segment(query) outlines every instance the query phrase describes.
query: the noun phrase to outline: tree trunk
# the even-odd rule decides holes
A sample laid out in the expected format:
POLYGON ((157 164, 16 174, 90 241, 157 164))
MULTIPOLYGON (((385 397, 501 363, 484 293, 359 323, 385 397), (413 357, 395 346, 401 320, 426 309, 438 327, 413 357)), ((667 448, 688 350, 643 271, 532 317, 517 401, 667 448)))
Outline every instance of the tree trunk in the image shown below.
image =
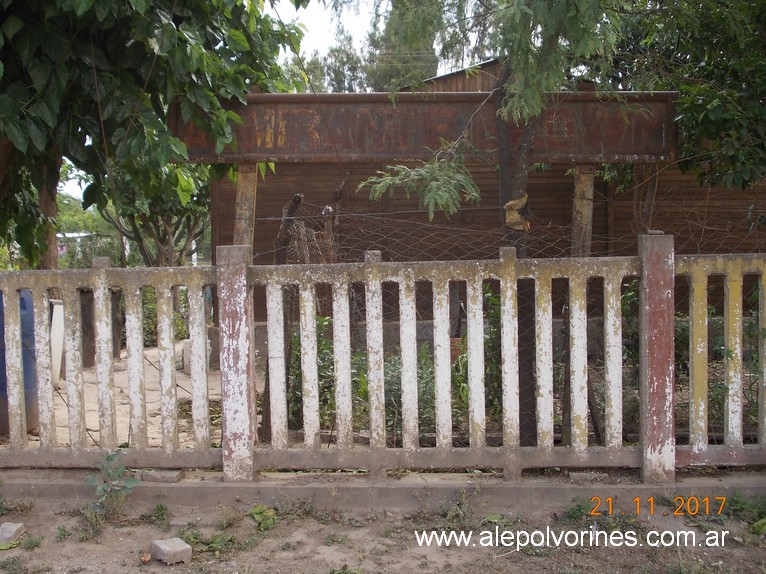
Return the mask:
POLYGON ((637 234, 647 234, 651 230, 657 185, 657 166, 649 164, 634 165, 633 172, 634 198, 634 218, 633 227, 637 234))
POLYGON ((56 234, 55 220, 58 214, 56 199, 62 158, 58 155, 54 162, 44 168, 45 170, 42 187, 39 191, 39 198, 41 213, 53 221, 48 227, 46 234, 46 249, 40 264, 41 269, 58 269, 58 248, 56 234))
MULTIPOLYGON (((528 160, 534 133, 534 125, 532 121, 525 123, 521 142, 514 150, 511 145, 508 123, 498 115, 496 122, 498 138, 498 179, 500 208, 506 228, 506 238, 509 244, 516 247, 518 257, 527 257, 526 237, 522 229, 524 223, 516 219, 516 224, 512 226, 508 225, 509 218, 506 204, 522 201, 525 197, 529 170, 528 160)), ((530 280, 522 280, 517 283, 518 309, 519 314, 518 323, 519 342, 526 342, 518 345, 519 361, 519 390, 520 442, 523 447, 536 445, 537 433, 536 408, 535 353, 534 343, 535 339, 534 301, 535 295, 534 282, 530 280)), ((504 87, 512 74, 507 60, 497 85, 495 96, 496 110, 501 110, 504 98, 504 87)), ((516 215, 527 214, 526 205, 514 210, 516 215)))

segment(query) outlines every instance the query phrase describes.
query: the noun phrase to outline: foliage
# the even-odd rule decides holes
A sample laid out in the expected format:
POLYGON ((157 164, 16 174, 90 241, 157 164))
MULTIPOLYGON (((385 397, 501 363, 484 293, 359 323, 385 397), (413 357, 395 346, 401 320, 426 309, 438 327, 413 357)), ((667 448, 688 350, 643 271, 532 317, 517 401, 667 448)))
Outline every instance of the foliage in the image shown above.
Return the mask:
POLYGON ((323 82, 327 92, 364 92, 369 84, 366 70, 362 58, 355 50, 353 46, 353 38, 343 27, 339 27, 336 34, 336 44, 328 49, 327 55, 321 58, 321 68, 324 73, 323 82))
MULTIPOLYGON (((103 193, 95 197, 99 212, 103 218, 123 236, 133 241, 146 267, 181 266, 188 262, 188 258, 201 246, 205 228, 209 222, 211 205, 210 181, 210 169, 203 165, 168 165, 156 170, 114 168, 105 179, 105 185, 112 190, 111 202, 107 203, 107 198, 103 193)), ((94 200, 94 186, 86 189, 83 198, 86 205, 94 200)))
MULTIPOLYGON (((334 352, 331 332, 333 319, 319 315, 316 320, 317 346, 317 366, 319 387, 320 427, 327 429, 333 428, 335 419, 335 385, 334 352)), ((293 333, 290 340, 290 350, 287 370, 288 418, 289 428, 296 429, 303 428, 303 375, 301 361, 301 342, 299 333, 293 333)), ((357 408, 354 414, 356 420, 365 419, 367 414, 366 354, 360 351, 353 351, 351 359, 352 392, 357 408)))
MULTIPOLYGON (((640 356, 639 341, 639 310, 640 306, 639 279, 633 279, 624 287, 621 297, 621 310, 623 321, 623 360, 624 364, 638 368, 640 356)), ((689 374, 689 326, 688 317, 677 314, 675 318, 674 335, 674 346, 675 368, 676 374, 689 374)), ((711 308, 708 313, 712 314, 715 310, 711 308)))
POLYGON ((140 516, 141 520, 154 525, 165 531, 170 528, 169 514, 167 506, 159 502, 153 509, 152 513, 145 513, 140 516))
POLYGON ((25 536, 21 541, 20 546, 25 550, 30 551, 36 549, 40 547, 42 542, 42 537, 29 536, 25 536))
POLYGON ((117 450, 106 454, 101 462, 97 465, 100 475, 87 475, 86 484, 96 487, 96 503, 89 505, 91 510, 107 519, 112 518, 118 515, 127 497, 140 482, 137 478, 126 476, 126 467, 117 461, 122 451, 117 450))
POLYGON ((275 527, 277 518, 277 514, 274 509, 264 505, 260 504, 252 506, 246 513, 246 515, 251 517, 257 525, 259 531, 264 531, 269 530, 275 527))
POLYGON ((633 40, 626 44, 622 59, 632 85, 639 89, 666 89, 678 91, 680 97, 676 100, 677 122, 681 134, 679 151, 681 169, 696 171, 702 182, 740 188, 756 185, 766 174, 766 110, 762 104, 766 91, 766 8, 765 2, 705 0, 698 2, 675 0, 661 3, 646 0, 644 9, 632 20, 633 40))
MULTIPOLYGON (((488 282, 483 285, 484 345, 484 372, 485 406, 488 421, 497 421, 499 425, 502 414, 502 362, 501 339, 501 317, 500 296, 488 282)), ((452 366, 452 383, 453 411, 458 419, 466 419, 468 406, 468 360, 466 340, 464 336, 461 346, 462 351, 452 366)))
MULTIPOLYGON (((243 99, 250 88, 281 92, 289 88, 277 62, 280 47, 299 41, 302 34, 296 26, 279 24, 262 12, 263 3, 240 0, 139 0, 128 2, 94 2, 90 0, 54 0, 45 3, 0 1, 4 16, 0 31, 0 238, 17 240, 24 254, 32 258, 43 243, 38 204, 33 190, 55 192, 62 155, 94 178, 85 206, 121 192, 112 185, 117 168, 133 175, 161 172, 169 162, 187 159, 186 146, 172 134, 171 123, 179 121, 194 123, 209 133, 216 153, 234 142, 231 123, 240 119, 223 107, 226 100, 243 99)), ((296 6, 306 5, 307 0, 297 0, 296 6)))
POLYGON ((436 210, 441 211, 450 216, 457 212, 462 202, 479 203, 479 191, 471 175, 463 162, 463 155, 459 149, 463 146, 450 145, 444 141, 442 148, 430 159, 415 168, 403 165, 389 166, 386 171, 382 171, 359 184, 357 191, 366 187, 370 187, 370 199, 381 200, 385 194, 392 195, 396 191, 403 191, 407 199, 416 194, 419 200, 419 207, 427 209, 429 220, 433 220, 436 210))
POLYGON ((372 23, 372 30, 367 37, 367 51, 365 58, 366 81, 373 91, 397 91, 406 86, 421 86, 424 79, 436 76, 438 69, 438 60, 434 43, 442 23, 441 8, 438 3, 419 0, 395 0, 391 3, 381 30, 380 21, 382 17, 380 4, 376 4, 376 8, 372 23))
MULTIPOLYGON (((428 344, 424 343, 418 348, 417 367, 418 421, 419 433, 434 433, 436 429, 435 402, 435 375, 433 358, 428 344)), ((384 362, 384 381, 385 411, 387 432, 399 445, 401 441, 402 425, 402 398, 401 375, 402 365, 401 354, 397 353, 387 356, 384 362)))
POLYGON ((221 533, 214 534, 209 538, 205 538, 199 529, 190 526, 181 528, 178 532, 178 537, 188 544, 192 546, 195 552, 209 552, 213 554, 215 558, 219 558, 221 555, 231 551, 236 547, 236 540, 234 536, 221 533))
POLYGON ((727 501, 727 511, 729 515, 752 525, 766 518, 766 496, 761 496, 750 499, 744 497, 741 493, 735 492, 727 501))
MULTIPOLYGON (((158 342, 157 319, 157 302, 155 289, 150 287, 146 287, 141 290, 143 319, 142 326, 144 347, 156 347, 158 342)), ((184 290, 179 290, 180 294, 180 305, 178 309, 173 312, 173 337, 175 341, 179 341, 189 338, 188 326, 185 319, 188 315, 188 293, 184 290)))
POLYGON ((116 255, 122 251, 119 236, 99 215, 94 208, 83 210, 80 204, 76 199, 65 194, 59 194, 57 198, 58 214, 56 220, 57 231, 61 233, 86 233, 90 235, 74 239, 60 238, 58 243, 66 248, 65 254, 59 256, 59 268, 92 268, 93 257, 110 257, 113 266, 119 265, 119 259, 116 255))

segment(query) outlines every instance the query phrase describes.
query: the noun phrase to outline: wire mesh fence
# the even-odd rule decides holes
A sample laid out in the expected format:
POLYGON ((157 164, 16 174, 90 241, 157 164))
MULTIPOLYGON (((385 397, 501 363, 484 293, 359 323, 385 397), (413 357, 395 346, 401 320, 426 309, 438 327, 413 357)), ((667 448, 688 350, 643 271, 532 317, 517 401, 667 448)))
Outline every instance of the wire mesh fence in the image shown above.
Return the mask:
MULTIPOLYGON (((275 262, 280 248, 285 250, 280 262, 290 264, 356 263, 364 261, 366 252, 379 251, 383 261, 400 262, 497 259, 501 248, 517 243, 526 258, 569 257, 573 238, 573 228, 533 217, 534 226, 521 239, 509 237, 505 227, 425 222, 422 212, 363 214, 302 202, 285 211, 275 246, 275 262)), ((706 254, 763 252, 766 247, 766 220, 757 201, 746 208, 716 196, 716 191, 673 198, 672 209, 666 208, 673 190, 657 198, 649 222, 644 208, 625 198, 615 200, 596 194, 594 210, 611 219, 611 224, 628 230, 622 237, 592 233, 593 255, 637 255, 637 230, 644 227, 674 233, 676 253, 706 254)), ((604 390, 603 304, 604 285, 599 278, 588 281, 587 290, 590 439, 593 444, 603 444, 604 390)), ((623 387, 624 439, 630 442, 638 439, 638 279, 629 277, 622 283, 623 387)), ((709 414, 710 442, 719 441, 727 398, 724 377, 725 348, 721 347, 724 306, 724 276, 711 275, 707 286, 710 318, 709 359, 709 414)), ((568 328, 569 280, 553 279, 551 290, 553 333, 555 413, 557 441, 567 442, 570 344, 568 328)), ((762 370, 758 363, 759 283, 756 276, 745 276, 743 293, 745 351, 743 397, 745 438, 754 440, 757 433, 758 386, 762 370)), ((467 425, 465 282, 451 281, 450 286, 450 333, 453 339, 451 380, 455 445, 464 441, 467 425)), ((395 445, 401 429, 400 404, 401 357, 398 346, 399 296, 397 283, 383 283, 386 406, 390 442, 395 445)), ((500 381, 499 308, 498 284, 490 279, 484 282, 485 381, 488 442, 493 440, 492 429, 499 429, 503 411, 499 403, 500 381)), ((682 444, 688 434, 689 278, 676 278, 676 361, 678 437, 682 444)), ((319 363, 322 418, 326 431, 333 429, 332 308, 332 287, 317 286, 318 330, 320 334, 319 363)), ((418 283, 415 290, 419 327, 418 378, 422 404, 431 404, 433 388, 432 290, 429 283, 418 283)), ((357 349, 352 359, 357 385, 361 385, 365 375, 365 285, 356 283, 350 290, 351 330, 357 349)), ((293 335, 288 350, 288 384, 292 399, 292 425, 300 427, 300 337, 293 335)), ((536 349, 533 323, 520 318, 519 352, 528 371, 521 376, 535 377, 534 364, 536 349)), ((298 334, 298 288, 285 287, 287 331, 298 334)), ((521 280, 517 290, 520 309, 535 309, 535 287, 521 280)), ((364 390, 356 388, 356 429, 364 433, 364 390)), ((426 409, 420 414, 423 444, 428 444, 432 413, 426 409)))

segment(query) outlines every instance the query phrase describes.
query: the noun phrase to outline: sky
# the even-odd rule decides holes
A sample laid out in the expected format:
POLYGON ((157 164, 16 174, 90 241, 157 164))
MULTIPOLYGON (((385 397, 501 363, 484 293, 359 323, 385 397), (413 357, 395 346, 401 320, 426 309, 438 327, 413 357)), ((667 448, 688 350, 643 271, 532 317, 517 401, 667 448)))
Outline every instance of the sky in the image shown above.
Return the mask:
MULTIPOLYGON (((291 0, 278 0, 274 9, 268 7, 266 11, 281 18, 285 23, 296 20, 305 27, 305 33, 301 46, 301 53, 310 57, 315 49, 321 55, 326 54, 328 48, 334 44, 335 34, 337 23, 329 6, 325 7, 321 0, 311 0, 307 8, 302 8, 296 11, 294 4, 291 0)), ((370 25, 370 20, 373 8, 373 0, 357 0, 358 8, 345 8, 341 16, 341 22, 344 27, 354 38, 356 47, 360 47, 367 35, 370 25)))

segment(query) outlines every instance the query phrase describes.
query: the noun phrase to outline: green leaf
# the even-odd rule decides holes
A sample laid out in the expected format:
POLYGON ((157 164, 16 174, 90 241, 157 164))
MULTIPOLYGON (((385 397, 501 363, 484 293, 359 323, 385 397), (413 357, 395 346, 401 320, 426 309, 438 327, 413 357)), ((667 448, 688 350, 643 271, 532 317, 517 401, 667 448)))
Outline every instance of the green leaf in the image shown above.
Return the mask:
POLYGON ((36 149, 41 152, 45 151, 47 142, 47 137, 45 133, 32 118, 28 117, 27 120, 27 127, 29 136, 36 149))
POLYGON ((194 189, 194 183, 192 179, 184 174, 179 170, 177 170, 177 181, 176 192, 182 205, 185 206, 188 204, 192 197, 194 189))
POLYGON ((77 16, 82 16, 92 8, 95 0, 74 0, 73 4, 75 12, 77 16))
POLYGON ((12 542, 4 543, 0 544, 0 551, 3 550, 7 550, 18 547, 20 545, 20 541, 16 541, 12 542))
POLYGON ((19 17, 15 15, 11 15, 4 21, 0 28, 5 35, 9 40, 13 38, 19 30, 21 30, 23 26, 23 20, 19 17))
POLYGON ((16 148, 23 153, 26 153, 29 141, 26 135, 20 126, 13 121, 9 121, 3 126, 7 136, 16 148))
POLYGON ((766 517, 756 522, 750 526, 750 531, 755 534, 762 535, 766 534, 766 517))
MULTIPOLYGON (((100 197, 101 197, 103 190, 102 186, 94 182, 93 182, 84 189, 82 197, 82 205, 83 209, 86 209, 93 205, 97 204, 100 197)), ((98 482, 93 482, 89 485, 94 485, 98 482)), ((87 477, 91 479, 96 477, 87 477)))
POLYGON ((137 478, 132 477, 130 478, 125 479, 124 484, 124 488, 129 489, 129 490, 141 484, 141 480, 137 478))
POLYGON ((43 121, 48 127, 53 128, 56 126, 56 111, 51 109, 50 103, 44 99, 38 98, 36 102, 30 106, 29 111, 31 115, 36 117, 43 121))
POLYGON ((176 155, 184 159, 188 159, 188 150, 186 144, 181 140, 177 138, 170 138, 169 143, 171 148, 176 155))
POLYGON ((0 62, 0 79, 1 81, 4 73, 4 66, 1 60, 0 62))
POLYGON ((228 37, 229 43, 231 48, 237 51, 245 51, 250 49, 246 36, 238 30, 231 28, 228 32, 228 37))

